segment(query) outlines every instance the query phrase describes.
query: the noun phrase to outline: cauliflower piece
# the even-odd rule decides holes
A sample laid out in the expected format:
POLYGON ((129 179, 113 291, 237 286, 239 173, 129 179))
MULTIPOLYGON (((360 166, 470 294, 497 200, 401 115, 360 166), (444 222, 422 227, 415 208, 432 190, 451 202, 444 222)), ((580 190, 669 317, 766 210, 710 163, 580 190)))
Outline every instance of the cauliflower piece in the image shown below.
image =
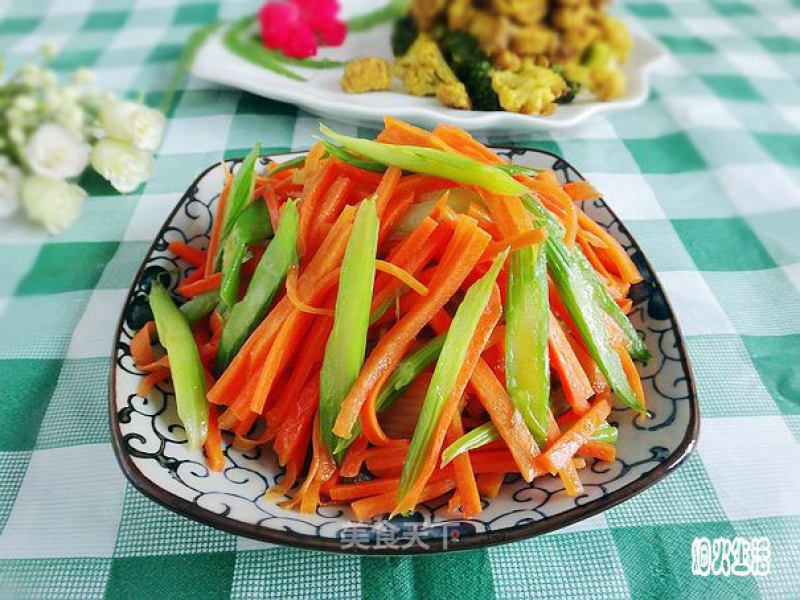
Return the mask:
POLYGON ((491 0, 491 4, 492 8, 495 12, 509 17, 520 23, 527 24, 532 24, 541 21, 545 16, 548 10, 548 0, 491 0))
POLYGON ((633 41, 631 35, 624 22, 604 13, 599 19, 600 31, 600 39, 607 43, 616 56, 623 62, 627 59, 633 45, 633 41))
POLYGON ((555 46, 557 41, 556 32, 548 27, 541 25, 531 25, 529 26, 516 28, 510 35, 510 48, 514 53, 525 56, 542 54, 550 52, 555 46))
POLYGON ((492 57, 492 62, 494 66, 500 69, 505 69, 516 70, 520 68, 522 64, 520 56, 506 49, 495 53, 492 57))
POLYGON ((341 88, 348 93, 359 93, 388 90, 390 86, 390 65, 385 59, 369 57, 352 60, 346 64, 341 81, 341 88))
POLYGON ((500 15, 495 15, 487 11, 479 10, 474 13, 472 20, 469 25, 468 32, 478 40, 481 47, 487 54, 502 50, 508 47, 510 34, 512 29, 510 21, 507 17, 500 15))
POLYGON ((492 86, 498 96, 502 108, 507 111, 528 114, 551 114, 556 108, 556 99, 569 92, 569 87, 562 77, 549 68, 534 65, 531 61, 524 61, 521 69, 516 71, 506 70, 492 70, 492 86))
POLYGON ((620 69, 617 57, 611 47, 606 42, 595 42, 588 50, 583 62, 588 71, 588 86, 591 92, 600 100, 612 100, 623 95, 626 88, 626 76, 620 69))
POLYGON ((617 67, 602 66, 590 69, 588 86, 593 95, 598 99, 602 101, 607 101, 616 99, 622 96, 625 92, 627 83, 625 74, 617 67))
POLYGON ((437 88, 442 84, 459 83, 457 78, 446 62, 436 42, 428 34, 421 33, 405 55, 397 60, 394 65, 394 74, 401 79, 405 90, 412 95, 427 96, 436 94, 437 88))
POLYGON ((472 104, 468 93, 463 83, 458 81, 454 82, 440 84, 436 90, 436 99, 445 106, 458 109, 467 110, 471 110, 472 104))
POLYGON ((427 31, 433 26, 438 18, 444 11, 447 4, 447 0, 412 0, 410 10, 418 25, 420 30, 427 31))
POLYGON ((466 31, 474 18, 475 10, 471 0, 452 0, 447 7, 447 24, 449 30, 456 31, 466 31))
POLYGON ((565 31, 581 27, 588 23, 592 20, 596 13, 595 9, 588 4, 582 4, 575 6, 562 6, 553 11, 551 18, 553 25, 557 28, 565 31))

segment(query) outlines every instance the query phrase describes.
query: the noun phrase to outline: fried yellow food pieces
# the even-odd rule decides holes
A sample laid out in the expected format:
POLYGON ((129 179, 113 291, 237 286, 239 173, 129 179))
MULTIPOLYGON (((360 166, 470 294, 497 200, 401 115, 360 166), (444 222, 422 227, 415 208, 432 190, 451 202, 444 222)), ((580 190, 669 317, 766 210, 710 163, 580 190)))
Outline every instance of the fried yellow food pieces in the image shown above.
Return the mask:
POLYGON ((342 90, 348 93, 362 93, 376 91, 384 91, 390 89, 391 79, 390 65, 385 59, 368 57, 350 61, 346 64, 341 82, 342 90))

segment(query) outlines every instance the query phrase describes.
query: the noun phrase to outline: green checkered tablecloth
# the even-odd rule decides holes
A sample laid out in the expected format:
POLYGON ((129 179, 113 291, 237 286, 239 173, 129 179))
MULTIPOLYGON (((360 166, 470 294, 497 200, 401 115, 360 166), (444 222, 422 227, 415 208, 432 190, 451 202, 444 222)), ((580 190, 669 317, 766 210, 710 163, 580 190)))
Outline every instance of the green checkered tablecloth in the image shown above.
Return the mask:
MULTIPOLYGON (((241 155, 258 139, 269 152, 307 147, 317 119, 290 106, 190 79, 174 101, 154 178, 134 194, 121 197, 93 174, 81 182, 91 192, 81 219, 63 236, 49 239, 20 220, 0 222, 0 598, 354 597, 381 598, 512 597, 800 597, 800 161, 800 1, 783 0, 752 2, 687 0, 683 2, 623 2, 618 9, 658 37, 672 52, 653 74, 650 100, 640 108, 596 118, 570 132, 534 132, 512 142, 561 152, 604 191, 609 202, 637 238, 657 270, 681 322, 696 375, 703 422, 698 450, 676 474, 616 508, 557 533, 509 545, 448 555, 414 558, 357 558, 272 547, 212 529, 175 515, 143 497, 126 482, 113 457, 106 418, 110 342, 126 291, 154 234, 191 179, 222 155, 241 155), (693 576, 691 572, 691 541, 698 537, 769 537, 772 569, 766 577, 693 576)), ((142 91, 157 105, 188 33, 200 24, 253 11, 258 2, 202 2, 94 0, 0 0, 0 46, 12 69, 47 40, 63 47, 53 66, 66 72, 82 64, 95 68, 104 86, 132 94, 142 91)))

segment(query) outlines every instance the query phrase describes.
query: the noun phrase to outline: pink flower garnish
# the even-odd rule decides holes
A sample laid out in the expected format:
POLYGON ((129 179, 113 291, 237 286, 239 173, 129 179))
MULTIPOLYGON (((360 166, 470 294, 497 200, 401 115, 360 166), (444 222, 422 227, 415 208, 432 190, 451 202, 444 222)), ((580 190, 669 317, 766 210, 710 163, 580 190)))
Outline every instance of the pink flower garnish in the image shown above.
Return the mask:
POLYGON ((282 51, 285 55, 294 58, 305 58, 316 54, 318 42, 324 45, 337 46, 342 44, 347 34, 347 25, 337 18, 340 6, 337 0, 294 0, 282 1, 266 2, 259 11, 258 16, 261 29, 262 40, 265 46, 282 51))
POLYGON ((307 23, 300 21, 295 24, 290 36, 289 41, 284 45, 282 49, 286 56, 294 58, 305 58, 313 56, 317 53, 317 42, 312 29, 307 23))

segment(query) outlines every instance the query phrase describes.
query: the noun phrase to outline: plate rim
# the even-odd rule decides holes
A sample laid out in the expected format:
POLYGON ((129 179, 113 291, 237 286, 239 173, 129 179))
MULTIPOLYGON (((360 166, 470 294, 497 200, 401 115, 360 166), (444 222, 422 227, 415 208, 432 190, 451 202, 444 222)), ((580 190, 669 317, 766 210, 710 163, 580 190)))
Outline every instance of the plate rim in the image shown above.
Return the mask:
MULTIPOLYGON (((137 490, 167 509, 198 522, 232 534, 239 535, 259 541, 297 548, 351 555, 372 556, 390 556, 428 554, 468 550, 519 541, 555 531, 581 521, 605 511, 631 498, 657 483, 676 470, 696 449, 699 436, 700 416, 696 385, 680 323, 666 294, 662 294, 671 315, 674 326, 676 344, 681 348, 681 364, 686 377, 690 413, 688 425, 679 445, 666 459, 637 480, 601 497, 558 514, 502 530, 480 532, 463 538, 456 543, 435 540, 425 541, 427 548, 415 545, 403 549, 357 546, 345 547, 339 538, 324 538, 314 535, 278 530, 234 520, 197 505, 168 491, 145 476, 122 446, 122 435, 116 409, 117 346, 122 333, 126 309, 144 270, 148 258, 154 252, 157 240, 205 176, 221 164, 216 162, 203 169, 191 183, 161 225, 134 276, 115 328, 110 362, 108 418, 112 445, 117 463, 128 480, 137 490)), ((490 146, 496 150, 517 150, 537 152, 563 161, 584 181, 584 176, 568 161, 554 152, 527 146, 490 146)), ((638 242, 603 198, 605 207, 616 221, 621 231, 641 250, 638 242)), ((640 251, 641 257, 659 289, 664 289, 646 254, 640 251)), ((264 154, 259 158, 271 158, 304 153, 308 150, 264 154)), ((242 161, 242 157, 224 160, 232 166, 242 161)))

